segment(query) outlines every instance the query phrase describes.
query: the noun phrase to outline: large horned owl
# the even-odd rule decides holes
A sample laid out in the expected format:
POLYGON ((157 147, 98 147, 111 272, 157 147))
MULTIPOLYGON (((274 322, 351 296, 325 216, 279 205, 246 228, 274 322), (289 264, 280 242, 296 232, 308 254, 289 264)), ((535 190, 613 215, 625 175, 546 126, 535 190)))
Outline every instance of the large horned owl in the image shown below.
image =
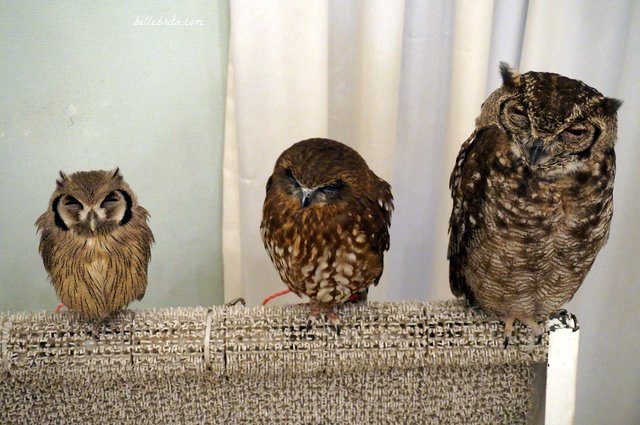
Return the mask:
POLYGON ((453 200, 448 253, 451 291, 458 296, 465 295, 470 302, 500 316, 505 324, 506 345, 515 319, 530 327, 536 336, 543 331, 537 322, 546 319, 572 298, 582 283, 609 234, 615 166, 614 144, 616 140, 618 100, 608 98, 582 82, 551 73, 531 72, 520 75, 503 63, 500 68, 504 84, 484 102, 473 133, 461 148, 450 181, 453 200))
POLYGON ((393 204, 390 186, 371 171, 364 160, 356 151, 341 143, 326 139, 310 139, 296 143, 281 154, 266 187, 261 233, 265 247, 285 284, 298 296, 309 296, 311 309, 309 326, 320 314, 324 314, 335 326, 340 322, 332 307, 354 298, 366 299, 366 290, 372 284, 377 284, 383 271, 383 254, 389 247, 389 228, 393 204))
POLYGON ((138 202, 136 197, 117 169, 113 171, 99 171, 77 172, 68 176, 61 172, 47 210, 36 222, 41 238, 39 249, 46 269, 49 274, 58 296, 66 306, 88 318, 106 318, 135 300, 141 300, 145 293, 147 282, 147 269, 150 258, 150 247, 154 240, 147 223, 148 213, 138 202))

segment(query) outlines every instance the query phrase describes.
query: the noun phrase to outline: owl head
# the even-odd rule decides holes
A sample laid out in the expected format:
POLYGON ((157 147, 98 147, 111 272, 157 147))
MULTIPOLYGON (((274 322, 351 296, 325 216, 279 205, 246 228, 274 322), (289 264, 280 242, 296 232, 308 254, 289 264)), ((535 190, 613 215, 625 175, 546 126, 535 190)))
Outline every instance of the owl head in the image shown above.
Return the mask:
POLYGON ((604 97, 600 92, 582 82, 553 73, 539 72, 530 72, 520 74, 505 63, 501 63, 500 69, 503 85, 491 95, 483 105, 481 115, 478 119, 477 125, 496 124, 503 128, 530 165, 540 168, 569 165, 573 162, 585 161, 593 154, 613 147, 616 138, 617 120, 617 111, 622 102, 616 99, 604 97))
POLYGON ((345 200, 357 193, 365 193, 364 186, 371 173, 364 159, 353 149, 339 142, 327 139, 308 139, 295 144, 283 152, 276 162, 273 174, 267 184, 267 193, 273 186, 290 203, 300 209, 304 209, 337 203, 345 200))
POLYGON ((50 210, 53 215, 55 226, 64 231, 70 231, 77 235, 88 237, 92 237, 109 234, 118 228, 125 225, 131 220, 133 212, 137 206, 137 199, 125 181, 117 168, 112 171, 83 171, 74 173, 70 175, 60 172, 60 177, 56 182, 56 189, 51 197, 50 210))

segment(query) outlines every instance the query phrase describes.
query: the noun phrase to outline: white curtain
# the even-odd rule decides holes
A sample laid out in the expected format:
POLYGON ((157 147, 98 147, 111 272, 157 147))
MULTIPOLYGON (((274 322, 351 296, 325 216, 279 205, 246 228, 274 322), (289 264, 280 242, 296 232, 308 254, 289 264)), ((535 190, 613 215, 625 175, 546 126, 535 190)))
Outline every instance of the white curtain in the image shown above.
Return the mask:
MULTIPOLYGON (((284 288, 263 249, 258 230, 266 181, 280 152, 297 141, 311 137, 329 137, 356 147, 375 172, 392 183, 396 204, 383 282, 370 292, 372 300, 437 299, 450 297, 446 263, 447 221, 451 206, 447 184, 458 148, 471 132, 482 101, 499 83, 497 64, 502 59, 523 70, 553 71, 585 81, 607 95, 626 100, 619 115, 618 172, 616 187, 616 209, 610 241, 569 308, 578 314, 582 327, 576 424, 640 423, 640 328, 634 318, 640 304, 638 223, 640 175, 633 164, 640 156, 635 140, 640 138, 640 7, 639 1, 528 1, 524 0, 466 1, 260 1, 238 0, 231 3, 231 39, 224 168, 224 237, 225 299, 243 295, 251 305, 259 303, 266 295, 284 288)), ((286 296, 280 302, 298 302, 296 297, 286 296)))

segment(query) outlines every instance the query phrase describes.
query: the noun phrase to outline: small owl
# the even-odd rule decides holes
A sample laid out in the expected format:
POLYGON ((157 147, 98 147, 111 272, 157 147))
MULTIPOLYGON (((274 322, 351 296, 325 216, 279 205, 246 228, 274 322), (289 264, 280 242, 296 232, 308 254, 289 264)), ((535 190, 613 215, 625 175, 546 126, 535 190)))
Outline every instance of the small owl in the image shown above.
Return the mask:
POLYGON ((273 173, 267 182, 261 227, 262 239, 272 261, 286 285, 299 296, 309 296, 311 310, 309 326, 323 313, 334 326, 340 322, 333 307, 350 299, 365 299, 368 286, 378 283, 383 271, 383 256, 389 245, 389 231, 393 202, 390 185, 371 171, 362 157, 353 149, 337 141, 316 138, 298 142, 283 152, 276 162, 273 173))
POLYGON ((516 320, 531 328, 536 336, 543 332, 538 322, 546 319, 572 298, 584 280, 598 253, 607 240, 612 213, 612 201, 615 167, 614 145, 616 140, 618 100, 608 98, 582 82, 551 73, 531 72, 520 75, 503 63, 501 69, 503 84, 484 102, 473 133, 461 148, 450 181, 453 202, 448 253, 451 290, 457 296, 465 295, 471 304, 499 315, 505 324, 505 347, 516 320))
POLYGON ((69 308, 80 313, 85 317, 104 319, 126 306, 135 299, 139 300, 143 298, 147 284, 147 269, 151 254, 150 250, 154 237, 147 223, 148 213, 138 202, 136 197, 117 169, 113 171, 99 171, 77 172, 68 176, 61 172, 47 210, 36 222, 41 238, 39 248, 44 264, 59 298, 69 308))

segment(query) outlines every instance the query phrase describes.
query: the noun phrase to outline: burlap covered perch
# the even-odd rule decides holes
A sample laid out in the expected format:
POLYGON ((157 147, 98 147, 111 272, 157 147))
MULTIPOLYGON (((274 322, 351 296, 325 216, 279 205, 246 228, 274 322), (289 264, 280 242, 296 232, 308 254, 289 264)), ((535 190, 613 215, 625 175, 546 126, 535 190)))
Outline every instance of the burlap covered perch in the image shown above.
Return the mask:
POLYGON ((497 319, 471 312, 457 301, 423 303, 372 303, 342 308, 342 330, 339 336, 332 328, 317 325, 308 333, 305 326, 308 309, 304 306, 246 308, 242 307, 182 308, 124 312, 110 322, 98 324, 80 321, 72 313, 0 314, 2 382, 0 386, 0 423, 369 423, 508 424, 526 423, 533 391, 534 364, 546 361, 547 338, 535 348, 527 329, 519 328, 508 350, 502 347, 502 328, 497 319))

